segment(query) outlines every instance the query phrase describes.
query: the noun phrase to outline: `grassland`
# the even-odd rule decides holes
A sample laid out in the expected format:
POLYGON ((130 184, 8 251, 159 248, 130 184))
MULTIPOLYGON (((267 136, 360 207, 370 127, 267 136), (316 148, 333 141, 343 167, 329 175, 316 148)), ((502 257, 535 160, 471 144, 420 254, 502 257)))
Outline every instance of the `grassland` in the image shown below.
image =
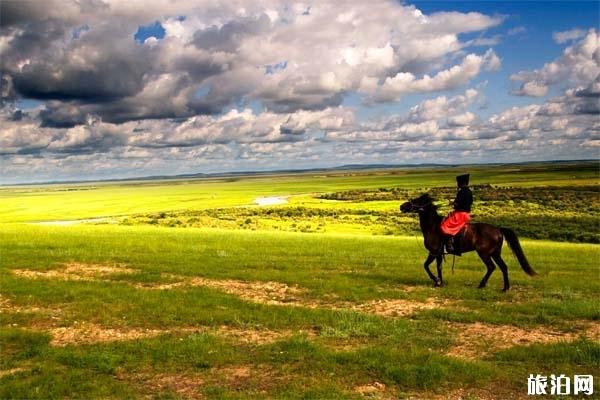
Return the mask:
MULTIPOLYGON (((446 266, 447 287, 433 289, 421 267, 425 254, 419 239, 409 235, 417 221, 411 216, 396 217, 399 235, 379 232, 373 217, 392 216, 402 198, 427 187, 443 203, 451 192, 447 189, 457 169, 267 177, 233 180, 109 183, 4 188, 0 193, 3 208, 0 217, 0 398, 473 398, 525 398, 529 373, 594 374, 597 393, 600 357, 599 245, 524 239, 522 245, 538 276, 532 279, 519 270, 516 260, 505 250, 513 287, 509 293, 501 293, 501 275, 495 272, 486 290, 475 289, 485 270, 475 254, 467 254, 458 261, 453 275, 446 266), (28 222, 107 217, 116 224, 84 224, 69 226, 40 226, 28 222), (266 208, 251 205, 258 196, 290 196, 288 204, 266 208), (316 228, 320 219, 323 228, 312 233, 287 232, 299 224, 316 228), (340 219, 346 215, 357 215, 357 220, 340 219)), ((491 218, 508 204, 533 215, 559 218, 562 211, 576 222, 568 226, 549 220, 562 241, 591 241, 598 233, 597 169, 589 165, 547 166, 472 169, 474 184, 482 185, 477 206, 481 215, 491 218), (589 239, 570 237, 564 233, 590 222, 589 239)), ((541 231, 532 224, 529 238, 541 231)), ((393 225, 386 219, 383 229, 393 225)))
MULTIPOLYGON (((0 197, 3 207, 0 211, 0 223, 57 221, 107 217, 104 221, 132 225, 145 224, 176 227, 210 227, 214 228, 302 232, 389 235, 418 234, 418 227, 411 216, 398 214, 398 204, 425 191, 431 192, 437 199, 443 213, 451 210, 449 204, 454 196, 454 175, 463 172, 463 168, 417 169, 337 172, 193 180, 108 182, 61 185, 9 187, 0 190, 0 197), (284 196, 288 204, 272 207, 256 207, 255 198, 266 196, 284 196)), ((474 220, 512 227, 520 236, 561 241, 599 243, 600 203, 597 163, 515 166, 469 167, 475 194, 474 220)))

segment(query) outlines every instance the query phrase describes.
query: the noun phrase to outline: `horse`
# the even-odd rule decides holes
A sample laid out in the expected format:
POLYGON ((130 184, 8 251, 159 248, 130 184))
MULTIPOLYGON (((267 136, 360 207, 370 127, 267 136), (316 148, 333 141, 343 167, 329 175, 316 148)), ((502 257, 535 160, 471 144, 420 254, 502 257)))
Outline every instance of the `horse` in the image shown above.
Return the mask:
MULTIPOLYGON (((508 267, 500 255, 505 238, 524 272, 530 276, 535 276, 536 272, 531 267, 522 249, 519 241, 514 231, 508 228, 498 227, 484 223, 472 223, 463 228, 464 233, 460 236, 459 245, 462 252, 476 251, 488 270, 479 284, 479 288, 484 288, 496 267, 495 262, 503 273, 503 291, 509 290, 510 286, 508 275, 508 267)), ((444 283, 442 276, 443 246, 443 234, 440 227, 442 216, 438 215, 434 199, 427 194, 423 194, 419 197, 408 201, 399 206, 403 213, 417 212, 419 216, 421 230, 423 234, 425 247, 430 252, 424 263, 424 268, 435 287, 441 287, 444 283), (437 278, 431 271, 429 267, 433 260, 437 260, 437 278)))

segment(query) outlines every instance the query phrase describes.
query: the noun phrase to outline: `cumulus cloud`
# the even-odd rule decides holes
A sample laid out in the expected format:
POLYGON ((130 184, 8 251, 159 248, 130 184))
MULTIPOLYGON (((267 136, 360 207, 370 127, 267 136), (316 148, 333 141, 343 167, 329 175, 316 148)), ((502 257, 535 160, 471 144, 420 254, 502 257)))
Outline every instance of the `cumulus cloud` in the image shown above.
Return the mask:
MULTIPOLYGON (((368 4, 358 1, 346 2, 342 14, 336 2, 321 2, 311 7, 273 0, 250 4, 240 1, 217 3, 209 1, 148 2, 136 1, 99 1, 93 0, 49 2, 7 0, 2 2, 3 23, 0 29, 2 79, 11 82, 11 95, 53 102, 43 117, 43 126, 70 127, 83 124, 87 114, 95 115, 107 122, 119 123, 150 118, 180 118, 206 114, 217 114, 230 107, 257 101, 273 112, 287 113, 299 110, 319 110, 341 104, 346 94, 355 91, 371 93, 373 85, 400 74, 418 75, 432 72, 449 57, 458 54, 465 45, 457 38, 460 33, 483 31, 500 23, 501 18, 475 13, 436 13, 426 16, 413 6, 382 0, 368 4), (132 39, 139 25, 159 21, 165 32, 164 39, 150 38, 141 43, 132 39)), ((433 82, 420 84, 417 77, 410 91, 434 91, 464 83, 477 74, 480 55, 466 57, 462 64, 436 74, 433 82)))
POLYGON ((21 154, 68 153, 100 153, 110 151, 113 147, 124 146, 127 142, 127 134, 120 126, 103 122, 89 116, 85 124, 66 129, 44 128, 39 127, 36 112, 25 113, 20 110, 13 111, 9 106, 0 110, 0 122, 2 129, 0 136, 0 155, 21 154), (14 118, 17 113, 19 118, 14 118))
POLYGON ((415 93, 420 93, 440 91, 455 88, 465 84, 478 75, 481 69, 492 70, 496 70, 500 68, 501 62, 493 50, 489 49, 483 56, 472 54, 467 55, 460 64, 438 72, 433 76, 425 75, 418 79, 413 73, 401 72, 392 77, 387 77, 382 86, 378 88, 375 97, 375 101, 388 101, 397 100, 401 95, 415 93))
MULTIPOLYGON (((515 107, 483 117, 480 109, 487 103, 484 84, 469 88, 469 83, 486 71, 497 71, 503 62, 493 50, 472 50, 472 46, 492 46, 502 38, 487 31, 501 23, 503 18, 476 13, 441 12, 425 15, 415 7, 394 1, 346 1, 342 11, 336 2, 325 1, 311 5, 270 0, 249 3, 245 1, 161 0, 151 2, 106 0, 16 1, 0 1, 0 166, 4 181, 39 180, 85 176, 103 177, 252 169, 295 168, 353 163, 470 162, 502 160, 596 156, 600 138, 600 91, 598 37, 597 31, 555 33, 555 40, 568 44, 562 56, 537 70, 517 72, 511 79, 519 84, 518 94, 539 97, 554 94, 542 103, 515 107), (423 100, 400 113, 392 112, 394 105, 376 106, 387 110, 382 117, 365 120, 362 114, 364 103, 392 103, 416 93, 423 100), (139 27, 157 22, 165 30, 165 36, 134 40, 139 27), (22 99, 34 99, 40 102, 35 108, 18 108, 22 99), (478 39, 462 41, 465 33, 478 39)), ((507 35, 522 33, 524 28, 510 30, 507 35)))
MULTIPOLYGON (((565 49, 561 57, 545 65, 540 69, 532 71, 522 71, 512 75, 511 80, 515 82, 522 82, 514 94, 519 95, 539 97, 546 95, 551 86, 563 83, 574 85, 588 85, 600 76, 600 37, 595 29, 590 29, 581 40, 565 49)), ((562 32, 566 35, 559 35, 559 40, 577 37, 571 30, 569 34, 562 32)))

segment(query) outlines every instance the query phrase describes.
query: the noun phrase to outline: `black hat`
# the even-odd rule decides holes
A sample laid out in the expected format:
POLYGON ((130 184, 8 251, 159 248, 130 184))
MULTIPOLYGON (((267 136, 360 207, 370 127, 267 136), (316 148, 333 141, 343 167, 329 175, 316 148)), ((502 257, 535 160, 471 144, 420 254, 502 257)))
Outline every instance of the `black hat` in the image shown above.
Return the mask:
POLYGON ((456 180, 458 185, 468 185, 469 183, 469 179, 470 175, 469 174, 466 174, 462 175, 456 176, 456 180))

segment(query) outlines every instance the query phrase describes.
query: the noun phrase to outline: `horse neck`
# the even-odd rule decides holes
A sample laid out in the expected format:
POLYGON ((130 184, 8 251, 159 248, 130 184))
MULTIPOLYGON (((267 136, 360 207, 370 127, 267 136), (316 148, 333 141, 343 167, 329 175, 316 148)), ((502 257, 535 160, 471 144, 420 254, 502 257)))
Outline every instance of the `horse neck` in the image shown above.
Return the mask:
POLYGON ((419 212, 420 226, 423 233, 425 234, 429 232, 435 232, 438 228, 441 221, 441 217, 437 213, 436 209, 431 206, 427 206, 423 211, 419 212))

